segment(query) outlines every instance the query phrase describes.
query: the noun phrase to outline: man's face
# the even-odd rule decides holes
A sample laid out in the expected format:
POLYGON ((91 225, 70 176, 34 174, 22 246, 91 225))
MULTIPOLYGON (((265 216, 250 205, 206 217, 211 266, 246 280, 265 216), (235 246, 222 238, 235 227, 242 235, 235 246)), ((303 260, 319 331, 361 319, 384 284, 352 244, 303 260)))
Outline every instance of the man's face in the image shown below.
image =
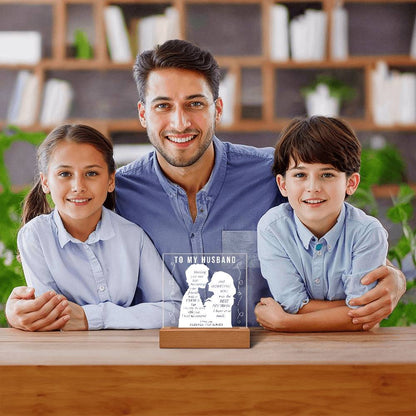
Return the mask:
POLYGON ((219 97, 215 103, 209 86, 203 75, 193 71, 169 68, 170 69, 160 69, 150 72, 147 82, 145 105, 139 101, 138 107, 140 122, 146 128, 150 142, 157 149, 159 163, 162 157, 170 166, 181 167, 191 166, 200 159, 211 144, 216 122, 220 119, 222 111, 222 102, 219 97))

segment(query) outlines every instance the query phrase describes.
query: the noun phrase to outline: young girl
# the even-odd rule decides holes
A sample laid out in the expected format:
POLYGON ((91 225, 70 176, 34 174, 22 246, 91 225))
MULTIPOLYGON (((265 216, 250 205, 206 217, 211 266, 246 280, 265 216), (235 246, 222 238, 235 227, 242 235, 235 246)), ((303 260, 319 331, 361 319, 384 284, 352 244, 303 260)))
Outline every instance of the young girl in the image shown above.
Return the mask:
POLYGON ((18 235, 18 247, 27 284, 34 287, 37 296, 51 289, 67 298, 70 313, 65 329, 125 329, 158 328, 163 326, 163 311, 170 325, 177 323, 182 295, 179 288, 167 271, 155 247, 141 228, 114 213, 115 164, 111 142, 95 129, 84 125, 64 125, 52 131, 38 149, 38 162, 39 178, 25 200, 23 212, 23 225, 18 235), (51 211, 45 194, 49 194, 56 208, 51 211), (163 302, 162 285, 170 301, 163 302))

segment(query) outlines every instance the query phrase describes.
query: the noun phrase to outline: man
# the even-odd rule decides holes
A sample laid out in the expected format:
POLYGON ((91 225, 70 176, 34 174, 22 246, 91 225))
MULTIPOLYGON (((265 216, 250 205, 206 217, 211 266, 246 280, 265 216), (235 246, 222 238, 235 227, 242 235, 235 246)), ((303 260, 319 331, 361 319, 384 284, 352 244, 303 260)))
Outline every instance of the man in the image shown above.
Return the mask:
MULTIPOLYGON (((172 40, 138 56, 134 68, 134 74, 139 94, 138 112, 140 121, 155 149, 151 154, 120 169, 116 174, 117 211, 123 216, 141 226, 150 237, 161 255, 165 253, 248 253, 248 325, 256 325, 254 307, 261 297, 270 296, 266 281, 261 277, 256 250, 256 229, 258 220, 269 208, 282 202, 272 173, 273 149, 261 149, 222 142, 214 136, 215 124, 220 121, 224 103, 218 95, 220 69, 211 54, 186 41, 172 40)), ((68 304, 62 296, 47 293, 35 299, 33 290, 17 287, 10 296, 6 306, 6 314, 10 324, 17 328, 29 330, 76 329, 83 318, 80 309, 68 304)), ((391 267, 380 267, 363 278, 364 285, 379 279, 378 285, 363 296, 356 299, 357 304, 365 306, 354 311, 354 322, 364 323, 364 329, 370 329, 390 314, 405 289, 405 278, 401 272, 391 267)), ((184 293, 186 289, 185 275, 180 270, 173 275, 184 293)))

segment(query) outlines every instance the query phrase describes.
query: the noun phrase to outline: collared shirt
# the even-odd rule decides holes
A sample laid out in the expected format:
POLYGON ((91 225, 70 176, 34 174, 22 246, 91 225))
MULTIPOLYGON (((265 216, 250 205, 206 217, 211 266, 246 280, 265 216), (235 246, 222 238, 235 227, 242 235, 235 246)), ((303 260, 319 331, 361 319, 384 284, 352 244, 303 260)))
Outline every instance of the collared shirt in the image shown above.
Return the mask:
POLYGON ((267 280, 274 298, 287 312, 295 313, 311 299, 326 300, 346 300, 347 305, 352 298, 360 296, 375 286, 375 283, 370 285, 362 285, 360 281, 364 275, 385 263, 388 247, 386 231, 377 219, 369 215, 345 202, 336 223, 321 239, 316 238, 307 227, 303 225, 294 212, 290 205, 287 203, 271 209, 261 219, 258 226, 258 248, 262 274, 267 280))
POLYGON ((158 328, 162 327, 162 313, 173 324, 178 321, 181 296, 181 292, 171 276, 164 279, 167 285, 164 289, 170 291, 171 302, 163 302, 161 278, 162 264, 160 257, 153 245, 142 229, 111 211, 103 208, 101 220, 85 242, 76 239, 67 232, 57 211, 36 217, 25 225, 18 233, 18 245, 27 284, 35 288, 37 296, 51 289, 83 307, 88 321, 89 329, 133 329, 158 328))
MULTIPOLYGON (((215 159, 214 167, 209 180, 196 196, 197 214, 195 221, 191 217, 186 192, 179 186, 168 180, 161 170, 154 152, 143 158, 119 169, 116 176, 117 213, 142 227, 152 240, 160 254, 171 253, 248 253, 248 325, 257 325, 254 313, 254 307, 261 297, 270 294, 266 281, 261 276, 257 253, 257 242, 256 229, 258 220, 270 208, 283 201, 271 170, 273 159, 273 148, 259 149, 254 147, 224 143, 214 137, 215 159)), ((184 293, 187 288, 184 268, 166 264, 184 293)), ((234 319, 233 325, 241 325, 241 322, 234 319)))

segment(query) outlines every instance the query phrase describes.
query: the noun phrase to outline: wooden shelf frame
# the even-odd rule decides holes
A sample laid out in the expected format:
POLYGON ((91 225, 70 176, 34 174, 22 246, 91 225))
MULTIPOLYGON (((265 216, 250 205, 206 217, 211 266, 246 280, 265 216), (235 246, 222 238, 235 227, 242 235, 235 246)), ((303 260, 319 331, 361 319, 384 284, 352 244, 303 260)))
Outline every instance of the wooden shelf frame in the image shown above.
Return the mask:
MULTIPOLYGON (((272 5, 279 2, 274 0, 66 0, 20 0, 18 5, 49 5, 53 8, 52 37, 52 57, 43 59, 37 65, 0 65, 0 70, 5 69, 15 71, 23 69, 31 70, 39 75, 42 89, 49 71, 107 71, 120 70, 130 72, 134 61, 124 64, 113 63, 108 54, 103 16, 105 7, 111 4, 128 5, 153 5, 168 4, 177 8, 180 16, 180 35, 184 38, 188 24, 187 5, 221 4, 238 5, 256 4, 260 6, 262 48, 257 56, 216 56, 220 66, 234 73, 237 79, 237 104, 235 114, 235 121, 232 126, 223 127, 219 126, 219 130, 240 132, 263 131, 279 131, 288 122, 287 118, 276 117, 274 105, 276 85, 279 81, 275 73, 280 69, 310 69, 321 70, 332 69, 336 70, 353 69, 364 72, 364 105, 362 118, 347 119, 356 130, 371 131, 404 131, 416 132, 416 123, 408 126, 398 125, 385 127, 377 125, 372 121, 370 75, 377 62, 382 60, 390 66, 416 71, 416 60, 404 55, 383 55, 351 56, 345 60, 333 60, 329 58, 322 61, 299 62, 290 60, 286 62, 275 62, 270 57, 270 12, 272 5), (90 60, 80 60, 66 56, 67 45, 66 38, 68 8, 74 5, 89 5, 92 9, 95 39, 94 46, 94 58, 90 60), (262 96, 262 119, 242 119, 241 90, 242 71, 247 68, 258 68, 261 74, 262 82, 261 88, 262 96)), ((116 131, 135 131, 140 130, 136 119, 93 119, 87 116, 80 121, 102 127, 105 133, 116 131)), ((332 25, 330 11, 338 4, 338 0, 284 0, 280 3, 289 4, 315 3, 328 13, 328 34, 332 25)), ((415 0, 345 0, 344 4, 354 3, 363 5, 372 4, 415 4, 415 0)), ((0 0, 0 6, 15 4, 15 0, 0 0)), ((327 57, 329 57, 330 43, 330 36, 327 36, 327 57)), ((6 120, 0 120, 0 127, 5 126, 6 120)), ((32 129, 39 129, 40 125, 32 125, 32 129)))

